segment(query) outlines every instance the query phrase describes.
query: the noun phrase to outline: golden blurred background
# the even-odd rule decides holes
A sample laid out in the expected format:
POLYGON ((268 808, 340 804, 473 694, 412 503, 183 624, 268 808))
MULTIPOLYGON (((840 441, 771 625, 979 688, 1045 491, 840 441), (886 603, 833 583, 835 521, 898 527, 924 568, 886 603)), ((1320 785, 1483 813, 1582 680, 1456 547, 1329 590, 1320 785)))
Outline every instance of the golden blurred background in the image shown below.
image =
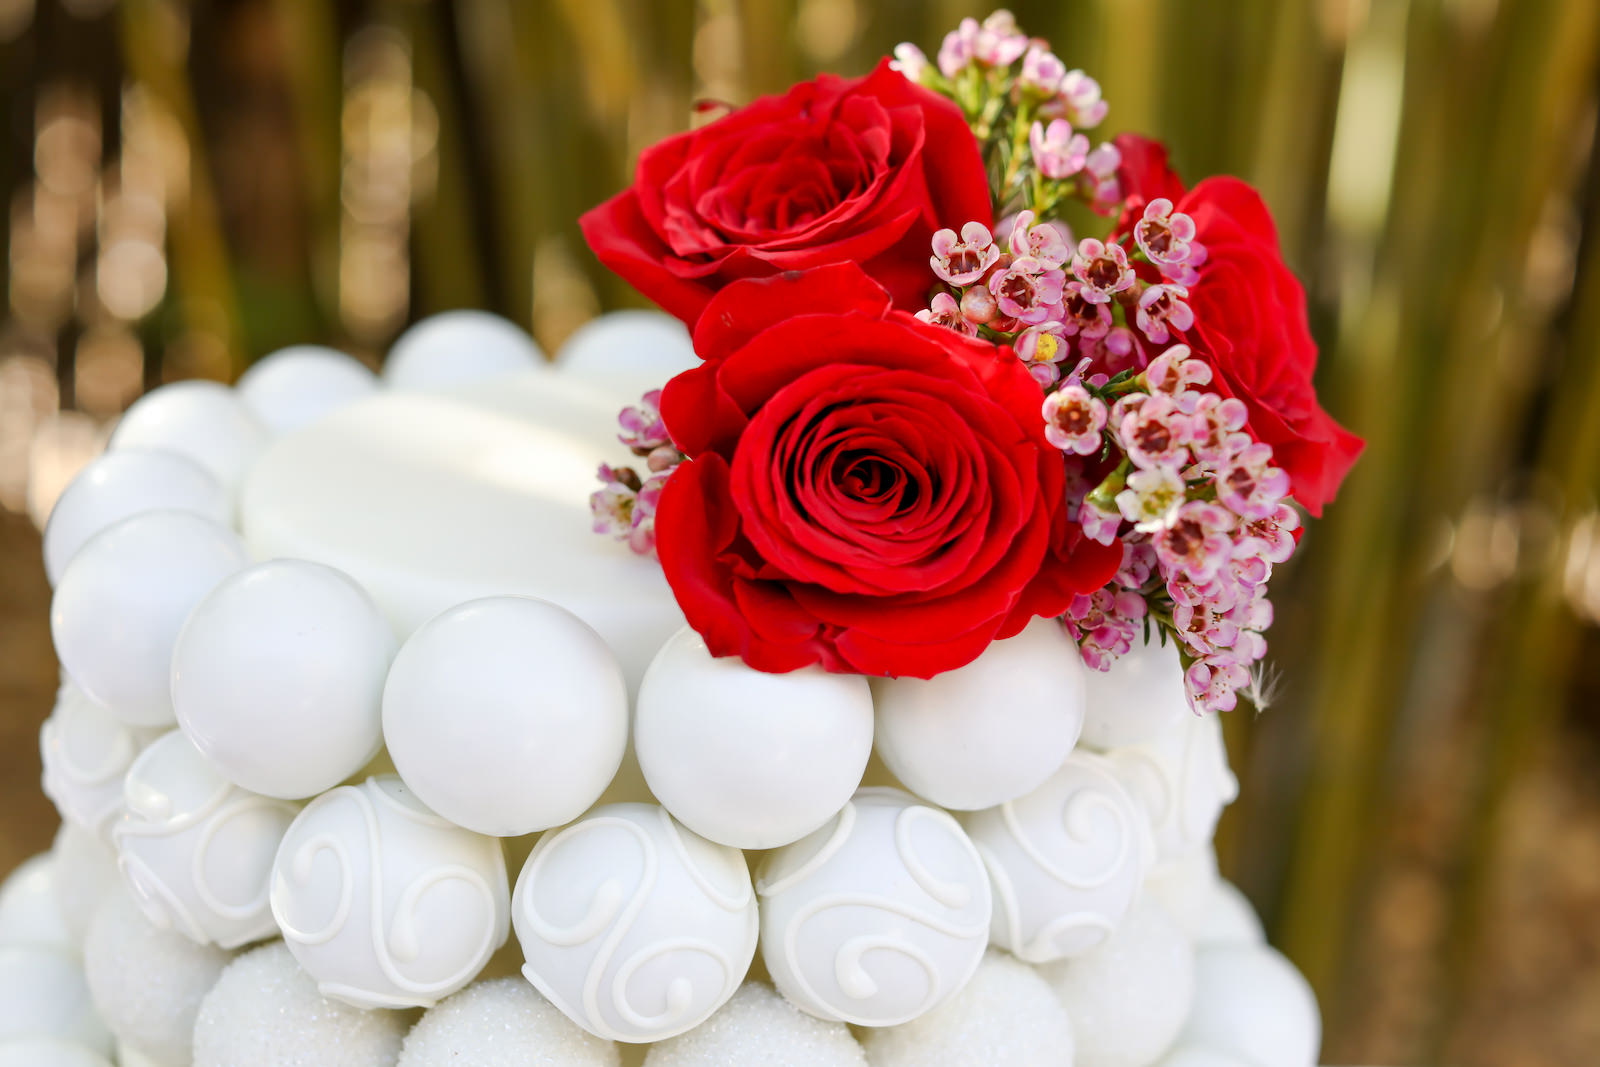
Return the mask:
MULTIPOLYGON (((1284 680, 1270 713, 1226 719, 1245 793, 1224 821, 1221 858, 1322 997, 1328 1062, 1574 1067, 1600 1062, 1600 456, 1600 2, 1581 0, 1015 0, 1021 23, 1101 81, 1112 108, 1106 132, 1132 127, 1164 136, 1186 178, 1231 171, 1257 184, 1276 211, 1288 259, 1309 286, 1326 406, 1371 443, 1340 499, 1277 581, 1273 656, 1284 680)), ((623 185, 640 147, 688 125, 695 100, 741 102, 822 70, 862 73, 903 38, 934 52, 945 29, 977 8, 943 0, 0 0, 0 285, 0 770, 0 869, 47 845, 56 819, 39 791, 36 734, 56 687, 37 529, 63 485, 142 389, 179 377, 233 378, 251 359, 293 342, 332 342, 373 363, 408 321, 449 306, 489 307, 531 328, 548 351, 589 316, 639 299, 598 267, 577 236, 576 215, 623 185)))

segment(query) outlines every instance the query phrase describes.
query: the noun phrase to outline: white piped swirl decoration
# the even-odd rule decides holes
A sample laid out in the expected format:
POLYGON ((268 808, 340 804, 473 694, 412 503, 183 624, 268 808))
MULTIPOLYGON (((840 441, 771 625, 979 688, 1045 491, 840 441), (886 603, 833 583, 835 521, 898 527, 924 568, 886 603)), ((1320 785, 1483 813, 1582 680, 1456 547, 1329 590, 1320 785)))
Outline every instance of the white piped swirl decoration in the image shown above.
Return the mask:
POLYGON ((1157 870, 1169 868, 1175 861, 1191 855, 1213 839, 1221 811, 1238 796, 1239 782, 1228 765, 1220 718, 1216 715, 1187 715, 1149 740, 1108 750, 1106 754, 1126 788, 1147 811, 1157 870))
POLYGON ((124 775, 143 745, 161 732, 126 725, 111 711, 95 703, 69 680, 61 686, 53 712, 40 729, 40 743, 44 790, 64 818, 97 835, 105 833, 122 808, 124 775))

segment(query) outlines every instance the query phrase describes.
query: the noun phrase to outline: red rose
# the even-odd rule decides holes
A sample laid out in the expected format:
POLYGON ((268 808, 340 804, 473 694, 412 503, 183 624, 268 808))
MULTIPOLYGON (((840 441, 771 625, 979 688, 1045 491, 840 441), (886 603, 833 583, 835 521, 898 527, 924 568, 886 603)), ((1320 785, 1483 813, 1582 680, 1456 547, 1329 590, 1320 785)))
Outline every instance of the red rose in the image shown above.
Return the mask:
POLYGON ((940 227, 992 219, 987 175, 976 141, 956 104, 908 81, 885 62, 865 78, 847 79, 824 75, 781 96, 762 98, 708 126, 665 140, 641 154, 633 186, 584 215, 579 222, 599 260, 675 316, 692 325, 715 292, 735 280, 847 261, 858 263, 892 294, 896 305, 913 311, 925 307, 932 280, 928 265, 931 235, 940 227))
POLYGON ((1063 456, 1043 439, 1040 388, 1014 353, 893 311, 888 293, 850 263, 770 278, 735 282, 711 301, 695 332, 695 348, 707 361, 667 383, 660 408, 674 442, 691 457, 668 479, 656 517, 658 553, 665 573, 690 623, 716 655, 738 655, 756 669, 779 673, 818 663, 830 671, 925 678, 970 662, 993 640, 1016 633, 1035 615, 1060 615, 1074 593, 1097 589, 1115 573, 1122 551, 1086 541, 1067 513, 1063 456))

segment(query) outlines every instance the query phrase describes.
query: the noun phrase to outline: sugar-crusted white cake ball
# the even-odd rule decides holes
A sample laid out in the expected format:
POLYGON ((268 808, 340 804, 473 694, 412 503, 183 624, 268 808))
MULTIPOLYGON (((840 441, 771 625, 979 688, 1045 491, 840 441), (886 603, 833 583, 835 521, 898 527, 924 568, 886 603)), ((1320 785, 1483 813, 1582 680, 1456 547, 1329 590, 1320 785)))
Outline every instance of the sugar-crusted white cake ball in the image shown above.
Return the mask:
POLYGON ((55 900, 63 923, 75 946, 81 946, 92 917, 107 892, 120 884, 115 853, 99 837, 69 823, 62 823, 54 839, 52 848, 55 900))
POLYGON ((115 523, 145 511, 164 510, 191 512, 229 526, 233 511, 228 493, 215 476, 193 459, 177 452, 130 447, 103 454, 88 463, 72 480, 57 499, 44 530, 42 545, 47 578, 52 586, 58 583, 69 562, 90 538, 115 523))
POLYGON ((138 1050, 158 1063, 179 1067, 190 1063, 194 1021, 201 1001, 228 962, 230 954, 218 948, 196 944, 180 934, 153 926, 127 892, 119 889, 108 894, 91 923, 84 945, 84 971, 97 1012, 118 1040, 138 1050))
POLYGON ((614 1043, 595 1037, 574 1024, 522 978, 512 976, 476 982, 429 1009, 408 1033, 397 1067, 454 1067, 469 1064, 473 1067, 616 1067, 621 1058, 614 1043))
POLYGON ((978 853, 954 818, 897 789, 862 788, 831 822, 800 841, 767 854, 756 883, 761 899, 762 955, 777 988, 796 1005, 816 1016, 866 1026, 892 1026, 917 1018, 958 993, 977 968, 987 943, 991 916, 991 888, 978 853))
MULTIPOLYGON (((0 1067, 112 1067, 111 1061, 96 1052, 71 1042, 52 1038, 27 1038, 11 1041, 0 1041, 0 1067)), ((118 1057, 123 1067, 135 1066, 118 1057)))
POLYGON ((743 853, 706 840, 676 823, 658 804, 622 803, 601 806, 572 824, 546 833, 531 853, 517 881, 512 908, 516 932, 525 955, 524 976, 573 1021, 598 1037, 632 1042, 660 1041, 699 1025, 737 990, 753 959, 757 941, 757 907, 743 853))
POLYGON ((41 728, 40 741, 44 791, 63 818, 95 834, 105 834, 109 822, 121 812, 124 774, 142 748, 151 740, 156 730, 131 727, 68 681, 61 686, 53 712, 41 728))
POLYGON ((1176 643, 1170 639, 1163 642, 1154 627, 1148 641, 1142 635, 1136 638, 1129 653, 1117 659, 1107 671, 1086 670, 1086 697, 1081 743, 1102 750, 1149 740, 1173 727, 1181 718, 1192 713, 1186 695, 1182 666, 1176 643))
POLYGON ((904 1025, 868 1031, 864 1039, 870 1067, 969 1067, 976 1064, 991 1064, 1009 1067, 1060 1067, 1073 1064, 1073 1024, 1049 985, 1034 969, 1003 952, 990 950, 967 986, 949 1002, 904 1025))
POLYGON ((323 997, 282 942, 274 942, 241 955, 226 967, 199 1007, 194 1030, 193 1067, 394 1067, 411 1017, 401 1012, 361 1010, 323 997))
POLYGON ((1084 955, 1040 966, 1039 973, 1050 983, 1072 1020, 1076 1041, 1075 1067, 1143 1067, 1158 1060, 1175 1043, 1196 994, 1195 948, 1174 921, 1154 902, 1142 899, 1105 944, 1084 955))
POLYGON ((1037 619, 1016 636, 993 644, 974 662, 930 679, 874 679, 872 685, 877 711, 876 748, 890 771, 914 793, 944 807, 963 810, 987 809, 1033 790, 1056 770, 1076 743, 1083 719, 1085 669, 1076 646, 1056 620, 1037 619))
POLYGON ((231 495, 268 441, 268 432, 229 387, 216 382, 194 380, 163 385, 135 401, 119 421, 109 444, 110 452, 129 447, 173 451, 192 459, 211 473, 231 495))
POLYGON ((1158 872, 1212 843, 1221 811, 1238 796, 1238 781, 1229 768, 1219 716, 1188 713, 1178 719, 1174 725, 1148 740, 1107 750, 1105 754, 1116 766, 1119 777, 1148 813, 1158 872))
POLYGON ((124 813, 111 831, 123 879, 144 915, 159 928, 172 930, 197 943, 233 948, 273 935, 275 927, 267 905, 268 880, 278 844, 297 811, 296 805, 243 790, 225 779, 181 731, 173 729, 144 750, 129 769, 124 784, 124 813))
POLYGON ((517 837, 571 821, 595 803, 617 772, 628 741, 628 686, 613 652, 592 628, 566 609, 529 596, 497 596, 470 601, 447 610, 418 629, 397 653, 382 695, 383 733, 398 772, 418 798, 445 818, 479 833, 517 837))
POLYGON ((396 776, 384 775, 327 792, 309 803, 284 835, 271 875, 271 908, 288 948, 324 994, 364 1008, 428 1007, 470 983, 509 935, 509 887, 500 841, 457 826, 426 808, 396 776))
POLYGON ((334 410, 371 394, 378 389, 376 374, 352 357, 335 349, 315 345, 296 345, 273 352, 251 365, 234 385, 238 399, 271 433, 280 434, 308 425, 334 410))
POLYGON ((821 1020, 798 1010, 767 984, 753 981, 745 983, 734 996, 706 1021, 691 1031, 651 1046, 643 1067, 720 1067, 737 1064, 741 1067, 867 1067, 868 1059, 845 1024, 821 1020))
POLYGON ((1196 998, 1177 1043, 1234 1056, 1249 1067, 1315 1067, 1321 1042, 1321 1020, 1315 997, 1307 981, 1283 955, 1267 945, 1228 944, 1202 946, 1196 954, 1196 998))
POLYGON ((736 657, 713 658, 700 634, 685 627, 663 646, 644 676, 638 696, 634 728, 635 746, 643 774, 653 794, 681 823, 710 840, 740 848, 766 849, 788 844, 812 832, 839 811, 859 785, 873 746, 873 698, 867 680, 861 676, 829 673, 814 667, 780 675, 753 670, 736 657))
POLYGON ((498 377, 546 366, 546 357, 535 341, 519 326, 492 313, 474 310, 456 310, 433 315, 411 326, 393 343, 381 372, 382 379, 393 388, 409 390, 434 390, 498 377))
POLYGON ((150 511, 125 519, 96 534, 79 550, 57 584, 51 606, 51 626, 55 649, 68 675, 87 695, 133 726, 163 726, 173 721, 170 669, 173 646, 188 614, 219 582, 248 563, 248 555, 238 535, 216 521, 189 512, 150 511))
POLYGON ((610 387, 619 387, 633 394, 629 401, 699 363, 688 331, 680 320, 659 311, 630 309, 606 313, 582 325, 563 343, 555 358, 555 366, 563 373, 610 387))
POLYGON ((112 1037, 95 1011, 82 968, 75 958, 57 949, 22 946, 0 947, 0 1043, 27 1038, 54 1038, 73 1042, 105 1056, 112 1052, 112 1037))
POLYGON ((76 941, 68 930, 57 902, 54 856, 47 852, 30 857, 11 872, 0 886, 0 947, 19 945, 60 949, 69 952, 76 951, 76 941))
POLYGON ((330 788, 362 768, 381 748, 381 695, 396 642, 390 625, 366 591, 353 578, 334 568, 305 560, 277 559, 249 566, 222 582, 196 606, 175 643, 171 661, 171 695, 179 724, 202 752, 230 781, 255 793, 289 799, 308 797, 330 788))
POLYGON ((1046 782, 1026 795, 997 807, 965 815, 962 821, 984 861, 995 894, 991 941, 1028 962, 1039 963, 1079 954, 1100 945, 1120 923, 1137 898, 1145 868, 1143 812, 1121 785, 1110 764, 1093 753, 1075 750, 1046 782))

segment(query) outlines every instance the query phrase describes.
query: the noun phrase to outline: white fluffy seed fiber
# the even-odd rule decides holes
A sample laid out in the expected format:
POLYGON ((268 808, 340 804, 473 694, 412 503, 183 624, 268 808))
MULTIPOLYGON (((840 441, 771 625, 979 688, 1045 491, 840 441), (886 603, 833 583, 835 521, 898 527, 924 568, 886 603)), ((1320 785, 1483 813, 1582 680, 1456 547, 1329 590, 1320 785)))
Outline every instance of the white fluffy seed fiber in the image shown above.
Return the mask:
POLYGON ((571 1021, 519 975, 476 982, 427 1011, 406 1038, 397 1067, 452 1067, 469 1064, 475 1067, 617 1067, 621 1059, 615 1043, 592 1036, 571 1021))
POLYGON ((1046 981, 1033 968, 1000 951, 991 949, 966 987, 955 998, 906 1025, 870 1031, 864 1040, 870 1067, 964 1067, 975 1064, 1004 1064, 1008 1067, 1070 1067, 1074 1062, 1073 1026, 1066 1011, 1046 981))
POLYGON ((214 987, 202 1000, 195 1025, 193 1067, 394 1067, 411 1015, 384 1010, 364 1011, 322 997, 280 940, 241 955, 225 968, 214 987))
POLYGON ((646 1067, 825 1067, 866 1067, 867 1058, 845 1024, 821 1020, 798 1010, 766 983, 748 982, 703 1024, 681 1035, 652 1046, 644 1061, 646 1067))

